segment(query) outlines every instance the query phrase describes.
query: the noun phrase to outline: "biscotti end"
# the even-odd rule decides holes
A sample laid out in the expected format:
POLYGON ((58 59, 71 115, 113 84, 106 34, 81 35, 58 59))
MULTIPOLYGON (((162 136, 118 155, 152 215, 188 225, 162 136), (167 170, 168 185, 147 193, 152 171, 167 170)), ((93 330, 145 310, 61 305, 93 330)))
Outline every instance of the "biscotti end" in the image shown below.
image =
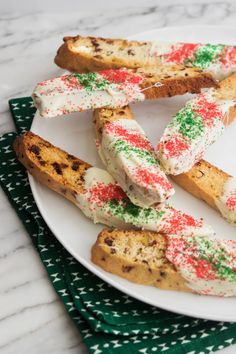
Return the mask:
POLYGON ((136 283, 155 286, 162 289, 190 291, 187 287, 184 280, 165 256, 165 252, 167 247, 167 240, 163 235, 148 231, 128 230, 129 231, 113 229, 115 230, 104 229, 98 236, 97 240, 91 251, 91 258, 94 263, 107 271, 120 276, 136 283))

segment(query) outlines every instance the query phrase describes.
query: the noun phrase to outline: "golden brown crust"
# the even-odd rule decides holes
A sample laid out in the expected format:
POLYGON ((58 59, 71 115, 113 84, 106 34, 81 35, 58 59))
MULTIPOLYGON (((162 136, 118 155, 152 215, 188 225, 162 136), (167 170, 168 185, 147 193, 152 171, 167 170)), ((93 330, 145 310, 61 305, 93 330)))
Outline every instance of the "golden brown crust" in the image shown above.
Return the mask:
POLYGON ((200 93, 202 88, 218 87, 212 78, 210 74, 204 74, 200 74, 193 77, 190 76, 185 78, 181 77, 171 77, 168 79, 162 79, 161 76, 159 80, 162 85, 148 88, 150 85, 150 81, 146 80, 140 85, 142 89, 145 89, 144 94, 146 99, 154 99, 168 97, 172 97, 178 95, 183 95, 187 93, 200 93))
POLYGON ((186 282, 172 264, 165 258, 165 253, 167 246, 167 240, 165 236, 154 232, 133 230, 112 230, 104 229, 98 236, 96 242, 93 246, 91 252, 91 258, 94 263, 106 271, 120 276, 133 282, 146 285, 151 285, 161 289, 185 291, 190 292, 191 290, 186 286, 186 282), (140 258, 139 254, 144 251, 149 257, 140 258), (131 249, 131 255, 129 252, 131 249))
POLYGON ((197 164, 195 164, 189 172, 183 173, 175 176, 171 175, 172 179, 185 190, 187 191, 196 197, 205 201, 209 205, 215 209, 218 209, 216 203, 216 199, 222 194, 224 185, 227 180, 231 176, 225 172, 204 160, 200 160, 197 164))
POLYGON ((97 140, 100 141, 103 127, 107 122, 113 122, 120 119, 133 119, 133 114, 129 106, 123 106, 125 107, 115 109, 107 108, 105 108, 95 109, 93 114, 94 116, 94 120, 97 140))
MULTIPOLYGON (((150 49, 151 44, 147 42, 129 41, 122 39, 107 39, 99 37, 83 37, 79 35, 73 37, 64 37, 63 39, 64 43, 60 47, 54 60, 57 65, 72 72, 82 73, 102 70, 107 69, 117 69, 122 67, 135 68, 143 66, 143 55, 138 59, 136 55, 134 60, 133 57, 133 48, 140 47, 150 49), (81 52, 75 51, 76 44, 78 41, 80 45, 87 44, 92 49, 92 53, 81 52), (101 45, 106 44, 109 48, 111 45, 111 54, 108 59, 101 55, 101 45), (126 50, 128 55, 129 61, 121 56, 113 55, 114 46, 116 46, 119 54, 126 50)), ((159 62, 156 58, 152 58, 147 54, 146 65, 155 65, 159 62)))
POLYGON ((21 136, 17 137, 14 143, 14 149, 19 160, 26 168, 30 173, 33 176, 41 183, 65 197, 74 203, 76 203, 76 195, 83 192, 83 185, 84 183, 83 176, 85 172, 91 165, 77 158, 54 146, 45 140, 31 132, 27 132, 21 136))

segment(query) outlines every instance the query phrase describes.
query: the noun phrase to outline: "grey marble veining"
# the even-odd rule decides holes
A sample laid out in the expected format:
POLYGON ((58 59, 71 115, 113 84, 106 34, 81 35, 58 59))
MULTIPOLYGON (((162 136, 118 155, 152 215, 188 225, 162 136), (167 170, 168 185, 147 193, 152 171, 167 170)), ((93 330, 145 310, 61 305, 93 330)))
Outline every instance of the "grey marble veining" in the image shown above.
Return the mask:
MULTIPOLYGON (((135 8, 131 0, 121 0, 118 8, 95 9, 90 0, 91 10, 84 5, 82 11, 69 9, 64 13, 57 7, 58 12, 44 10, 36 6, 34 11, 31 5, 24 9, 21 1, 21 12, 11 12, 11 0, 4 8, 0 3, 0 70, 1 74, 0 89, 0 134, 5 133, 14 129, 8 110, 8 98, 29 95, 37 82, 50 77, 56 76, 62 72, 53 62, 56 50, 61 43, 62 37, 66 35, 85 34, 115 37, 126 37, 133 34, 159 27, 208 24, 230 26, 236 26, 236 2, 232 1, 153 1, 138 1, 135 8)), ((39 354, 44 353, 71 354, 87 352, 74 325, 72 324, 51 285, 40 261, 23 227, 0 189, 0 330, 0 352, 4 354, 22 353, 39 354)), ((223 351, 234 353, 236 348, 223 351)))

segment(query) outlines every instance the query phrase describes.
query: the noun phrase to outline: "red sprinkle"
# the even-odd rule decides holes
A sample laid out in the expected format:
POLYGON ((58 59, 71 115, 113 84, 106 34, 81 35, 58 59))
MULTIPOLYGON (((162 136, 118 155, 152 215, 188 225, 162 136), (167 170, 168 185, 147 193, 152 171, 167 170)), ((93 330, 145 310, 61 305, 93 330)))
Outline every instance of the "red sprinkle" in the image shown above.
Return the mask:
POLYGON ((183 137, 173 136, 171 139, 166 142, 161 141, 158 145, 157 147, 157 151, 164 152, 165 156, 169 158, 181 156, 183 151, 189 150, 188 149, 187 139, 185 138, 184 142, 183 139, 183 137))
POLYGON ((168 234, 175 234, 180 232, 184 230, 189 227, 201 227, 202 225, 202 221, 198 220, 196 220, 192 217, 173 208, 169 208, 172 213, 172 214, 169 219, 165 226, 160 231, 160 232, 168 234))
POLYGON ((236 208, 236 190, 227 200, 226 204, 231 210, 235 210, 236 208))
POLYGON ((177 238, 172 236, 173 237, 168 237, 168 243, 167 256, 170 261, 177 266, 186 268, 195 273, 195 274, 198 279, 211 280, 217 279, 216 274, 216 270, 214 266, 208 261, 198 257, 198 253, 196 247, 192 244, 188 244, 185 239, 181 237, 177 238))
POLYGON ((81 85, 80 85, 78 80, 75 76, 71 75, 63 75, 65 76, 61 76, 60 78, 67 87, 72 89, 81 87, 81 85))
POLYGON ((137 183, 144 185, 145 187, 148 186, 156 184, 162 186, 162 188, 166 191, 172 190, 173 188, 172 184, 169 182, 167 178, 161 175, 157 169, 155 169, 155 171, 156 172, 145 169, 137 169, 134 173, 134 178, 136 179, 137 183))
POLYGON ((136 133, 131 133, 129 132, 124 128, 120 125, 116 123, 107 123, 104 128, 105 132, 107 133, 111 133, 115 135, 125 141, 136 147, 147 151, 154 152, 154 149, 149 141, 143 137, 143 136, 136 133))
POLYGON ((179 43, 176 45, 172 45, 171 50, 171 52, 164 55, 164 57, 165 61, 169 62, 173 62, 177 64, 184 64, 185 60, 194 58, 194 52, 199 45, 200 44, 184 43, 179 43))
POLYGON ((105 203, 110 201, 113 200, 119 200, 117 201, 124 200, 122 199, 126 198, 126 194, 123 191, 118 185, 111 183, 107 185, 106 185, 102 183, 98 183, 89 190, 90 193, 89 200, 90 203, 95 203, 99 206, 102 207, 105 203))
POLYGON ((228 67, 232 65, 236 65, 236 46, 230 47, 232 46, 225 46, 222 52, 221 58, 220 59, 222 63, 225 67, 228 67))
POLYGON ((113 83, 122 83, 139 84, 143 79, 141 76, 134 74, 124 70, 115 70, 109 69, 111 70, 107 70, 99 71, 100 76, 101 75, 110 82, 113 83))
POLYGON ((218 106, 215 102, 209 102, 203 93, 202 95, 200 95, 198 100, 196 101, 195 102, 192 108, 193 112, 195 112, 202 117, 202 118, 204 125, 206 125, 210 127, 213 127, 216 119, 219 119, 223 121, 224 116, 223 115, 218 106))

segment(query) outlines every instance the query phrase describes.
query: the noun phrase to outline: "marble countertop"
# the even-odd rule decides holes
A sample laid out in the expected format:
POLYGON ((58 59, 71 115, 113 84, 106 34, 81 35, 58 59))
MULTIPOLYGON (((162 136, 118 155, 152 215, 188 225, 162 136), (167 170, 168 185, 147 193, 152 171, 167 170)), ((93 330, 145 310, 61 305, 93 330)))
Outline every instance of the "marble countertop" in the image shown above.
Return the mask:
MULTIPOLYGON (((170 26, 197 25, 206 24, 228 26, 235 26, 236 18, 236 2, 232 1, 167 1, 141 0, 135 2, 135 8, 132 0, 120 0, 113 8, 105 6, 106 1, 102 0, 100 4, 103 8, 95 9, 91 0, 82 3, 80 12, 80 2, 71 1, 76 5, 76 11, 65 8, 65 2, 57 1, 57 13, 51 8, 45 11, 45 7, 37 5, 33 8, 32 4, 38 2, 21 1, 21 10, 17 12, 11 0, 0 5, 0 30, 1 44, 0 69, 1 73, 0 90, 0 134, 11 131, 14 127, 8 109, 8 98, 29 95, 36 82, 60 74, 61 70, 54 65, 53 60, 56 50, 60 44, 64 35, 86 34, 119 37, 126 37, 135 33, 145 31, 159 27, 170 26)), ((57 353, 70 354, 87 352, 75 327, 71 322, 50 283, 43 267, 23 227, 8 202, 2 191, 0 190, 0 322, 0 350, 2 354, 22 353, 26 354, 57 353)), ((222 353, 236 353, 236 346, 222 351, 222 353)))

